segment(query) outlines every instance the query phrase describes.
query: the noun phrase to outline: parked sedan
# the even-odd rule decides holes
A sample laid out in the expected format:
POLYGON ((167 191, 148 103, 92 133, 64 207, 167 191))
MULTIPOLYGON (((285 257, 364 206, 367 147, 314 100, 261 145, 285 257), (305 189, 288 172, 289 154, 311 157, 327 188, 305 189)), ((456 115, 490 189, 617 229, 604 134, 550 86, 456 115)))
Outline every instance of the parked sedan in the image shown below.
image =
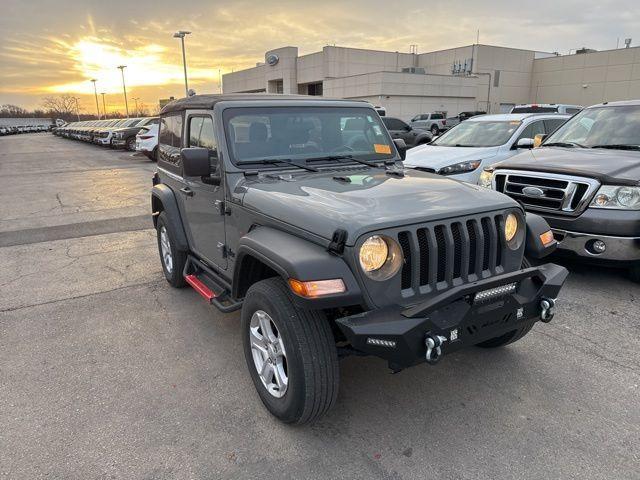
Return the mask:
POLYGON ((477 184, 483 168, 504 160, 516 154, 520 149, 531 149, 534 144, 534 137, 538 134, 544 134, 553 132, 568 119, 570 115, 550 114, 546 115, 534 114, 502 114, 498 115, 484 115, 471 118, 453 128, 428 145, 420 146, 408 151, 404 166, 443 175, 452 176, 456 179, 477 184))
POLYGON ((403 139, 409 148, 413 147, 417 145, 422 145, 431 142, 433 137, 430 132, 421 129, 415 128, 398 118, 385 116, 381 118, 388 131, 393 139, 403 139))

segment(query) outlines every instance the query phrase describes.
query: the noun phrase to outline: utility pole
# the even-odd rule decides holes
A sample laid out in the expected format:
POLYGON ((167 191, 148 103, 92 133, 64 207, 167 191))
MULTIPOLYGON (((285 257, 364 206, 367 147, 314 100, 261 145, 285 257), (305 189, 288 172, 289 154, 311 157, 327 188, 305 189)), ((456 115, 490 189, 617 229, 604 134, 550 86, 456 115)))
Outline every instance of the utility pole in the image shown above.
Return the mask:
POLYGON ((124 68, 126 68, 126 65, 122 65, 117 67, 117 68, 121 70, 123 87, 124 96, 126 113, 126 117, 129 118, 128 102, 127 99, 126 88, 124 74, 124 68))
POLYGON ((107 114, 105 100, 105 92, 101 92, 103 107, 103 113, 104 113, 103 117, 106 119, 107 114))
POLYGON ((181 42, 183 61, 184 74, 185 84, 185 97, 189 96, 188 80, 187 76, 186 55, 185 50, 184 37, 192 32, 187 31, 183 31, 181 30, 173 34, 173 38, 180 38, 181 42))
POLYGON ((90 81, 93 83, 96 105, 98 119, 100 119, 100 114, 98 101, 96 85, 97 79, 91 79, 90 81))

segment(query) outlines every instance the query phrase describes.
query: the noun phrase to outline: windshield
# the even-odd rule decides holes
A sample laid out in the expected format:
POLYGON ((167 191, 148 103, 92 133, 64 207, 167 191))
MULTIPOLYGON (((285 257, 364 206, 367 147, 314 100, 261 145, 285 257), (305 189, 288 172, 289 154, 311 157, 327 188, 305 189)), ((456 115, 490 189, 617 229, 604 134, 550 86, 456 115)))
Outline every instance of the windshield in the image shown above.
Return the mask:
POLYGON ((464 121, 438 138, 432 145, 454 147, 484 147, 499 146, 507 143, 517 129, 521 125, 521 121, 464 121))
POLYGON ((585 109, 574 116, 545 140, 544 145, 555 143, 564 144, 577 144, 585 147, 627 145, 640 145, 640 106, 634 105, 626 106, 605 106, 585 109))
POLYGON ((394 158, 395 152, 386 129, 373 109, 367 108, 331 107, 256 107, 254 108, 233 108, 225 110, 223 116, 225 129, 232 161, 236 164, 242 164, 280 158, 296 160, 332 161, 337 156, 349 156, 362 160, 382 160, 394 158))

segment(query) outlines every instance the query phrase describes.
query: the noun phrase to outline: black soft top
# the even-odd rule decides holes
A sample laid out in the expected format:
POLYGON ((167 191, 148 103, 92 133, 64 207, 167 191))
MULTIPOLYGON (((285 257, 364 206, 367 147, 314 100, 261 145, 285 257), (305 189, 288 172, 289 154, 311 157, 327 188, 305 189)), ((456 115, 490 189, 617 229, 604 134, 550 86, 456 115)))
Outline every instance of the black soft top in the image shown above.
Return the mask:
POLYGON ((161 114, 189 109, 212 109, 216 103, 224 101, 298 101, 317 102, 321 101, 332 102, 354 102, 354 100, 348 100, 330 99, 321 97, 304 95, 280 94, 248 93, 239 93, 237 94, 210 94, 196 95, 175 100, 168 104, 161 110, 161 114))

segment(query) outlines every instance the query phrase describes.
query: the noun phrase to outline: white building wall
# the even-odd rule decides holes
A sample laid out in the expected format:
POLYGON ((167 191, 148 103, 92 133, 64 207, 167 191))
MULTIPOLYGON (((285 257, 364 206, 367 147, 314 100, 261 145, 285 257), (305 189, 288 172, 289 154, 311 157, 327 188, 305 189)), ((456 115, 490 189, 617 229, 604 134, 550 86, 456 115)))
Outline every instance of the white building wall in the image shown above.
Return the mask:
POLYGON ((562 103, 577 104, 586 106, 608 101, 640 99, 640 46, 631 48, 571 55, 535 60, 529 97, 530 102, 545 103, 562 103))

